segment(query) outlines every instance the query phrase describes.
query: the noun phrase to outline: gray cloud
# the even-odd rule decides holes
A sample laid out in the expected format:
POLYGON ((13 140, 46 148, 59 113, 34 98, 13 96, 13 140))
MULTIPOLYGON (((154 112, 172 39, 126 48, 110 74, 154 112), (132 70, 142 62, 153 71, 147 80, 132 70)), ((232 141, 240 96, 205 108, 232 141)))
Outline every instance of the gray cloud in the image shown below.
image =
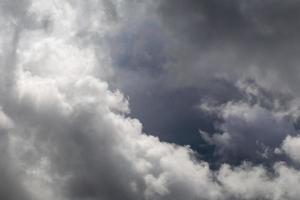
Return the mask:
POLYGON ((290 110, 293 106, 290 103, 294 100, 283 94, 277 93, 273 93, 262 88, 252 81, 240 82, 237 85, 241 94, 241 98, 225 102, 217 102, 210 99, 206 99, 199 105, 199 109, 216 119, 214 124, 215 130, 212 134, 200 129, 200 135, 210 144, 216 146, 216 155, 223 162, 239 163, 244 160, 250 160, 253 162, 265 163, 274 162, 274 160, 287 160, 274 154, 274 150, 278 147, 287 135, 293 135, 297 133, 297 129, 295 126, 295 119, 298 119, 298 115, 293 115, 290 110))
MULTIPOLYGON (((5 14, 16 21, 29 18, 20 24, 1 22, 5 29, 0 39, 4 41, 6 33, 12 33, 9 42, 12 49, 6 52, 5 45, 1 46, 1 56, 8 61, 1 64, 1 86, 9 84, 1 90, 0 113, 0 176, 5 183, 0 184, 0 195, 3 199, 82 200, 111 199, 143 199, 147 200, 190 199, 224 200, 231 199, 247 199, 294 200, 299 197, 299 170, 293 164, 272 160, 271 169, 245 162, 235 167, 223 163, 218 169, 212 170, 207 162, 198 159, 196 154, 188 147, 160 141, 157 137, 146 134, 140 121, 128 116, 130 112, 129 101, 119 90, 111 88, 119 87, 129 92, 133 83, 124 84, 125 77, 136 77, 138 85, 132 88, 148 88, 162 96, 158 99, 158 111, 165 105, 170 109, 179 109, 164 117, 168 118, 173 113, 178 116, 189 117, 190 109, 202 100, 210 100, 216 107, 205 107, 217 115, 212 120, 222 120, 219 130, 228 133, 231 139, 229 147, 239 151, 246 145, 250 151, 255 148, 256 140, 261 140, 264 145, 276 148, 297 161, 298 138, 294 136, 285 138, 285 131, 290 132, 296 131, 292 123, 297 119, 297 100, 284 96, 279 98, 276 93, 252 85, 248 83, 240 84, 219 78, 217 83, 210 85, 217 89, 212 91, 207 85, 195 86, 195 90, 188 91, 185 87, 179 86, 184 97, 190 97, 185 100, 186 107, 180 110, 181 102, 177 104, 173 99, 181 95, 176 85, 163 79, 170 76, 168 69, 142 69, 141 65, 152 67, 148 57, 157 59, 157 66, 164 60, 155 53, 164 54, 164 47, 155 48, 160 44, 154 42, 154 47, 141 52, 137 50, 151 44, 144 43, 147 37, 153 36, 155 41, 161 37, 161 33, 141 36, 136 48, 132 48, 133 54, 125 55, 130 61, 118 61, 112 55, 117 52, 121 58, 125 51, 107 47, 110 43, 102 42, 108 38, 107 34, 122 30, 130 18, 131 7, 136 1, 123 4, 116 1, 89 1, 85 3, 78 1, 40 1, 18 3, 14 1, 0 1, 6 10, 5 14), (111 74, 119 75, 120 80, 114 80, 111 74), (119 69, 123 63, 127 64, 124 70, 119 69), (133 74, 120 75, 132 70, 133 74), (154 90, 162 86, 160 93, 154 90), (138 76, 145 75, 147 81, 138 76), (158 86, 153 87, 158 79, 158 86), (139 73, 133 72, 140 68, 139 73), (159 72, 167 73, 161 76, 159 72), (203 98, 201 92, 206 94, 203 98)), ((209 142, 218 143, 219 147, 224 147, 224 138, 207 136, 209 142)), ((147 13, 147 3, 139 2, 140 13, 147 13)), ((132 96, 139 97, 140 93, 131 92, 132 96)), ((198 120, 195 107, 192 114, 198 120)), ((214 8, 207 5, 210 13, 214 8)), ((141 106, 155 107, 146 103, 141 106)), ((241 155, 249 153, 246 149, 241 155)), ((206 82, 211 84, 216 79, 206 82)), ((152 25, 158 29, 163 27, 152 25)))
POLYGON ((175 83, 179 81, 179 85, 186 84, 198 85, 202 78, 206 80, 218 76, 228 76, 232 79, 238 79, 241 77, 250 77, 255 78, 261 83, 272 88, 290 90, 299 92, 297 85, 298 75, 298 60, 297 56, 298 49, 296 45, 298 41, 299 25, 297 20, 299 16, 299 3, 295 1, 234 1, 196 1, 190 0, 185 2, 175 1, 160 1, 158 8, 158 12, 161 16, 162 21, 168 32, 174 40, 170 45, 169 52, 174 58, 175 62, 171 62, 167 67, 171 74, 170 82, 175 79, 175 83))
POLYGON ((200 150, 193 142, 203 144, 197 133, 197 129, 204 129, 211 133, 215 131, 212 127, 215 119, 205 118, 203 114, 193 109, 201 102, 207 100, 222 103, 241 100, 245 94, 252 105, 259 100, 262 107, 268 110, 273 109, 275 99, 280 106, 287 107, 287 100, 298 96, 298 61, 296 56, 298 49, 295 45, 298 40, 297 15, 298 3, 293 1, 269 1, 265 2, 231 1, 226 2, 189 0, 184 2, 175 1, 141 2, 132 7, 138 11, 132 14, 131 9, 125 6, 129 12, 124 11, 117 30, 103 40, 97 38, 98 44, 106 44, 111 57, 114 72, 113 79, 108 79, 111 85, 121 89, 131 98, 132 116, 138 116, 145 125, 146 130, 157 133, 162 138, 182 144, 191 143, 194 149, 200 150), (246 94, 242 91, 237 91, 239 82, 250 79, 260 87, 265 88, 255 96, 246 94), (176 108, 172 107, 172 102, 178 106, 176 108), (168 124, 179 124, 174 127, 168 124), (155 116, 161 114, 161 119, 155 116))
POLYGON ((0 197, 4 199, 12 200, 20 198, 25 198, 23 199, 28 200, 30 199, 27 191, 26 190, 20 182, 20 177, 16 172, 20 171, 19 170, 17 165, 16 167, 15 164, 12 159, 12 156, 9 151, 9 131, 13 126, 13 124, 10 118, 3 113, 2 109, 1 108, 0 115, 0 140, 1 138, 0 146, 0 158, 1 162, 0 167, 0 176, 2 180, 2 181, 0 185, 0 197))

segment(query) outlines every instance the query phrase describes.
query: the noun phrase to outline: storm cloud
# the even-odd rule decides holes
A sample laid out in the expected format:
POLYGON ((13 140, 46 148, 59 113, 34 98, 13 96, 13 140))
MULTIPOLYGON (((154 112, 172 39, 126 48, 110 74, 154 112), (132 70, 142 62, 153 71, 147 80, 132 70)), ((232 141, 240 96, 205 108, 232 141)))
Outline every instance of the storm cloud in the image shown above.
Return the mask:
POLYGON ((299 198, 300 173, 299 168, 299 100, 297 88, 297 56, 289 53, 296 53, 298 3, 287 1, 248 2, 244 1, 160 1, 154 2, 142 1, 68 0, 64 1, 30 0, 9 1, 0 0, 1 11, 0 52, 0 179, 0 198, 11 200, 21 199, 30 200, 102 200, 167 200, 196 199, 219 200, 239 199, 294 200, 299 198), (275 83, 280 83, 280 87, 275 87, 275 83), (201 152, 210 154, 205 156, 201 152))
POLYGON ((297 47, 299 28, 298 17, 299 19, 299 3, 296 1, 245 1, 241 0, 217 1, 199 1, 189 0, 184 2, 180 1, 161 1, 158 8, 163 23, 171 36, 176 41, 169 47, 176 62, 169 64, 167 68, 184 83, 197 84, 199 79, 208 78, 215 76, 224 76, 233 79, 250 76, 266 86, 274 88, 274 83, 277 88, 299 92, 297 85, 298 65, 299 61, 296 55, 299 49, 297 47), (184 69, 185 73, 179 71, 184 69))

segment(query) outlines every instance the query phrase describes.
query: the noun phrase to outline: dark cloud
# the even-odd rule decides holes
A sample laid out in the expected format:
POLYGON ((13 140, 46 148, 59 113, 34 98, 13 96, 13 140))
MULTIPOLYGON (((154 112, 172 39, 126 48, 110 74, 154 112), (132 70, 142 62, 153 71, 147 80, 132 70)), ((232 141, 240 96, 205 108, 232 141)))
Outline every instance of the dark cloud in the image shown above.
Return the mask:
POLYGON ((299 25, 297 21, 299 5, 298 2, 292 1, 280 1, 275 0, 260 2, 262 1, 237 1, 239 0, 216 1, 200 0, 202 1, 189 0, 184 2, 174 1, 162 1, 159 6, 159 11, 167 25, 178 33, 184 38, 193 42, 206 42, 202 39, 208 39, 207 42, 216 42, 223 39, 231 41, 243 42, 247 43, 260 38, 264 40, 259 40, 255 43, 263 46, 274 38, 276 41, 281 39, 286 40, 286 36, 297 36, 299 25), (183 30, 188 34, 180 34, 183 30))
POLYGON ((168 66, 172 76, 181 81, 180 84, 186 84, 186 82, 194 85, 198 83, 199 79, 213 77, 217 75, 223 75, 235 78, 242 76, 258 78, 260 82, 271 87, 273 83, 290 90, 299 91, 297 85, 298 75, 298 65, 299 61, 296 55, 299 50, 297 46, 299 30, 299 25, 298 21, 300 4, 296 1, 238 1, 234 0, 224 1, 204 1, 206 0, 197 1, 189 0, 184 2, 174 1, 161 1, 158 7, 158 11, 164 24, 174 41, 169 50, 176 61, 168 66))
POLYGON ((239 88, 240 98, 223 102, 217 102, 210 99, 206 99, 199 105, 199 109, 206 113, 214 119, 214 125, 215 129, 211 131, 207 131, 199 130, 202 137, 210 144, 216 147, 215 155, 217 160, 234 164, 239 163, 244 160, 250 160, 256 163, 262 163, 267 164, 276 160, 287 160, 274 154, 274 150, 281 144, 285 137, 289 134, 293 135, 297 133, 293 116, 287 111, 291 100, 294 100, 283 94, 270 92, 262 88, 252 81, 247 81, 238 83, 236 88, 239 88))
MULTIPOLYGON (((112 38, 109 43, 116 70, 117 87, 121 88, 130 98, 131 103, 132 115, 138 117, 144 124, 146 131, 155 133, 165 140, 182 144, 189 144, 201 153, 207 152, 207 146, 202 150, 203 141, 199 138, 198 129, 203 129, 211 134, 217 131, 216 123, 221 123, 217 117, 209 117, 195 108, 202 102, 212 102, 219 105, 235 102, 245 102, 249 108, 248 112, 254 112, 256 106, 268 113, 270 120, 274 118, 273 113, 289 111, 291 99, 298 96, 298 67, 297 49, 298 33, 298 3, 293 1, 228 1, 196 1, 190 0, 185 2, 173 1, 163 1, 156 3, 158 16, 147 15, 129 15, 134 23, 126 23, 125 29, 120 29, 117 36, 112 38), (155 117, 160 114, 160 118, 155 117)), ((295 132, 293 119, 283 119, 284 123, 273 127, 266 126, 264 120, 259 119, 254 125, 246 123, 234 132, 246 143, 250 139, 251 147, 245 149, 243 154, 239 150, 245 143, 236 141, 242 145, 231 153, 239 155, 228 158, 228 163, 232 159, 239 162, 245 159, 255 160, 257 156, 256 148, 265 149, 265 144, 257 144, 257 138, 261 139, 275 148, 289 132, 295 132), (250 134, 252 139, 243 137, 250 134)))
MULTIPOLYGON (((294 95, 266 87, 257 77, 240 76, 230 79, 233 69, 244 70, 232 65, 246 57, 244 45, 257 38, 269 38, 272 33, 262 31, 253 18, 252 12, 264 9, 265 4, 230 1, 226 4, 213 1, 187 1, 172 5, 171 1, 159 2, 159 10, 154 9, 157 4, 140 1, 65 1, 0 1, 4 11, 1 23, 4 28, 0 33, 1 49, 0 54, 5 62, 1 62, 0 137, 0 178, 4 181, 0 186, 1 199, 50 200, 67 200, 126 199, 153 200, 202 199, 213 200, 246 199, 294 200, 299 198, 298 186, 300 174, 298 169, 299 155, 299 141, 294 124, 299 119, 298 102, 294 95), (209 46, 218 42, 215 31, 224 33, 220 40, 225 47, 218 50, 209 46), (199 156, 188 146, 182 145, 190 145, 209 156, 199 156), (252 27, 250 33, 239 27, 242 23, 252 27), (140 121, 128 116, 136 116, 146 123, 144 128, 140 121), (259 165, 244 161, 256 162, 257 157, 262 159, 259 165), (238 159, 238 165, 231 165, 234 159, 238 159), (201 27, 210 31, 202 34, 201 27), (221 157, 213 157, 213 150, 221 157), (206 41, 203 50, 200 41, 206 41), (131 115, 129 101, 133 103, 131 115), (196 31, 189 31, 182 35, 191 27, 196 31), (217 63, 225 63, 222 68, 217 63), (168 142, 161 141, 157 136, 168 142), (269 158, 276 155, 277 159, 269 158), (125 91, 125 95, 118 90, 125 91)), ((270 14, 259 16, 259 21, 271 24, 273 14, 282 12, 273 8, 270 14)), ((275 32, 286 24, 276 22, 271 28, 275 32)), ((283 10, 292 6, 285 3, 278 3, 283 10)), ((282 34, 294 38, 292 32, 282 34)))
POLYGON ((169 71, 164 69, 164 66, 172 59, 168 54, 166 46, 169 40, 164 32, 157 16, 145 15, 138 17, 133 17, 132 22, 123 27, 115 34, 107 36, 106 44, 111 53, 114 70, 113 80, 108 80, 114 87, 119 88, 130 98, 131 106, 131 116, 136 117, 143 122, 145 131, 158 136, 163 140, 187 145, 191 145, 193 149, 201 150, 201 154, 207 151, 202 145, 203 142, 198 132, 198 128, 211 130, 213 120, 204 115, 196 108, 201 101, 206 98, 213 99, 219 102, 241 98, 237 88, 231 82, 221 78, 220 79, 210 80, 207 84, 211 86, 201 85, 204 81, 199 79, 199 85, 187 86, 173 85, 169 80, 169 71), (161 116, 158 119, 157 115, 161 116))
POLYGON ((20 172, 18 168, 13 161, 12 155, 10 154, 9 149, 9 139, 8 134, 9 134, 7 129, 10 128, 9 120, 1 111, 0 115, 1 115, 0 124, 1 122, 0 131, 0 158, 1 162, 0 167, 0 177, 2 181, 1 180, 0 189, 0 198, 9 200, 13 200, 21 198, 27 200, 31 200, 30 196, 26 190, 21 183, 21 177, 15 172, 20 172))

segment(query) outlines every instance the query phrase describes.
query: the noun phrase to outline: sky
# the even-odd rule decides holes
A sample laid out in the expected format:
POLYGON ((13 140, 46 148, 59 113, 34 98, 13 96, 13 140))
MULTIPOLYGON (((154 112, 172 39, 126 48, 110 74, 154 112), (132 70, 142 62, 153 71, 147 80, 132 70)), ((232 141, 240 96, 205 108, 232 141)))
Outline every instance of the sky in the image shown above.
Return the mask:
POLYGON ((299 66, 300 2, 295 0, 155 0, 0 0, 0 199, 11 200, 236 200, 299 200, 300 170, 300 70, 299 66))

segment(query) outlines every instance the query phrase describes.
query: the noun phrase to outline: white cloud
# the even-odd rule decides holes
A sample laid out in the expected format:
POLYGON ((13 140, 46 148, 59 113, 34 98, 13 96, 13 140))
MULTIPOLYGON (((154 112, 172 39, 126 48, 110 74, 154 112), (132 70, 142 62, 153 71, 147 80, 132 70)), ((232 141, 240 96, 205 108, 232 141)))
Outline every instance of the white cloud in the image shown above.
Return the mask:
MULTIPOLYGON (((82 47, 73 33, 77 31, 78 25, 76 12, 79 8, 73 5, 76 1, 63 1, 56 5, 54 0, 50 6, 49 2, 33 1, 32 7, 27 11, 39 15, 44 15, 39 10, 53 12, 53 31, 45 31, 38 29, 21 30, 16 44, 16 55, 8 58, 14 59, 14 67, 2 72, 13 74, 12 85, 8 90, 2 90, 7 96, 1 98, 0 126, 5 129, 0 137, 0 176, 3 181, 0 185, 0 198, 10 200, 20 199, 47 200, 53 199, 62 200, 131 199, 163 200, 196 199, 221 200, 236 199, 280 199, 293 200, 299 197, 298 189, 300 172, 281 163, 275 163, 273 177, 263 166, 252 166, 248 164, 233 168, 227 165, 222 165, 221 169, 216 171, 211 170, 206 162, 197 160, 191 148, 163 142, 157 138, 143 133, 141 122, 126 116, 129 111, 128 101, 120 91, 112 91, 106 82, 93 75, 94 68, 102 67, 102 63, 95 59, 92 47, 82 47)), ((263 108, 241 104, 227 104, 221 113, 225 120, 222 129, 230 134, 229 141, 236 138, 235 132, 243 129, 245 123, 250 128, 262 124, 273 127, 272 131, 280 132, 289 126, 283 119, 272 114, 263 108)), ((102 17, 96 27, 101 30, 102 17)), ((103 4, 90 4, 96 7, 103 4)), ((1 69, 7 67, 1 64, 1 69)), ((95 29, 94 22, 91 30, 95 29)), ((8 79, 3 79, 3 84, 8 79)))
POLYGON ((282 147, 281 147, 284 152, 293 160, 298 163, 300 163, 300 151, 299 153, 300 147, 300 137, 298 136, 293 137, 291 136, 287 136, 283 142, 282 147))

